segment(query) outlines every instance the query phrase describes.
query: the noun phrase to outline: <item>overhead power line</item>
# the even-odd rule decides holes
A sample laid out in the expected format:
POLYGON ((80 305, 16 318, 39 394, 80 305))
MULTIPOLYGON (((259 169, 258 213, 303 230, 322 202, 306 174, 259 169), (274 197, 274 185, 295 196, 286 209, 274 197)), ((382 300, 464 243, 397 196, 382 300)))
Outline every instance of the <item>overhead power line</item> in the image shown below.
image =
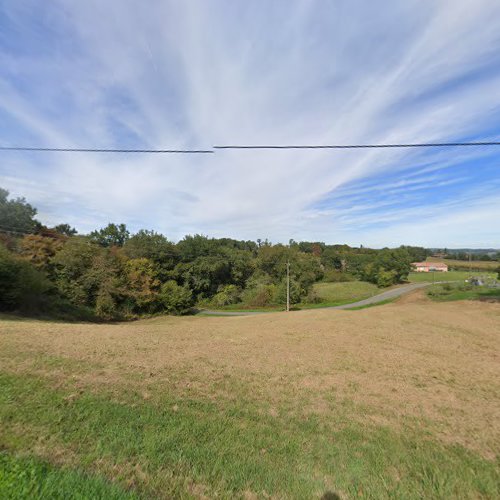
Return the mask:
POLYGON ((251 149, 354 149, 389 148, 418 148, 441 147, 486 146, 500 146, 500 142, 455 142, 451 143, 426 143, 392 144, 363 144, 341 145, 227 145, 213 146, 214 149, 236 149, 240 150, 251 149))
POLYGON ((460 142, 438 143, 417 143, 395 144, 350 144, 344 145, 340 144, 318 145, 215 145, 210 149, 117 149, 95 148, 59 148, 4 146, 0 146, 0 151, 18 151, 41 152, 66 152, 89 153, 160 154, 212 154, 219 150, 288 150, 311 149, 372 149, 395 148, 422 148, 445 147, 468 147, 491 146, 500 146, 500 141, 484 141, 480 142, 460 142))
POLYGON ((54 148, 32 147, 4 147, 0 146, 0 150, 5 151, 23 151, 46 152, 71 152, 94 153, 159 153, 164 154, 168 153, 181 154, 189 153, 204 154, 211 154, 215 152, 213 150, 167 149, 106 149, 98 148, 100 149, 92 148, 54 148))

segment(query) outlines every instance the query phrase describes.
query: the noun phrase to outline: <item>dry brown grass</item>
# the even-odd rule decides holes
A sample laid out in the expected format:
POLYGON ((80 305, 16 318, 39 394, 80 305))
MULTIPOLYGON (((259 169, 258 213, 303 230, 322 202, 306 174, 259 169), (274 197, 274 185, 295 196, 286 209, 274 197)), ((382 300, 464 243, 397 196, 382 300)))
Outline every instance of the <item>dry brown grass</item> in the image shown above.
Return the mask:
POLYGON ((0 322, 0 364, 4 371, 38 373, 51 378, 55 384, 63 384, 70 375, 82 390, 98 390, 103 386, 116 388, 117 398, 124 387, 139 391, 147 401, 162 391, 208 397, 219 402, 243 397, 254 401, 262 411, 272 416, 284 412, 331 412, 331 401, 354 402, 353 418, 400 427, 414 418, 434 435, 447 442, 457 442, 490 458, 500 447, 500 309, 498 305, 472 302, 431 303, 419 292, 392 304, 358 311, 317 310, 243 317, 166 317, 114 325, 72 324, 9 320, 0 322))

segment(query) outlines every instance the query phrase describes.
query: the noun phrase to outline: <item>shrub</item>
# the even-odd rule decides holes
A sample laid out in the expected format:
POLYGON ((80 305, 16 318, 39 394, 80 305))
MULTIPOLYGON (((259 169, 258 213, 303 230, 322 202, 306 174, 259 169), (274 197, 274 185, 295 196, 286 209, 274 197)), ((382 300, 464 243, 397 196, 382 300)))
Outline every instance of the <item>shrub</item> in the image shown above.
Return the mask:
POLYGON ((254 307, 263 307, 271 305, 275 303, 276 286, 271 284, 262 284, 262 283, 254 286, 245 290, 243 294, 243 302, 248 305, 254 307))
POLYGON ((164 311, 171 314, 187 314, 191 309, 194 303, 193 296, 191 290, 184 286, 179 286, 175 281, 171 280, 166 282, 161 286, 160 297, 160 302, 164 311))
POLYGON ((240 297, 240 291, 238 287, 234 285, 227 285, 220 288, 216 295, 213 297, 211 302, 213 306, 218 307, 222 307, 228 305, 237 303, 241 300, 240 297))
POLYGON ((387 287, 391 285, 392 285, 398 281, 396 271, 392 270, 386 270, 380 269, 377 275, 376 282, 377 286, 382 287, 387 287))
POLYGON ((354 280, 354 276, 352 274, 340 271, 335 269, 332 269, 325 271, 323 279, 323 281, 328 282, 347 282, 352 281, 354 280))
POLYGON ((53 298, 54 287, 42 272, 38 271, 29 263, 13 256, 2 246, 0 246, 0 308, 7 310, 18 310, 31 313, 36 312, 43 312, 44 308, 48 305, 53 298))

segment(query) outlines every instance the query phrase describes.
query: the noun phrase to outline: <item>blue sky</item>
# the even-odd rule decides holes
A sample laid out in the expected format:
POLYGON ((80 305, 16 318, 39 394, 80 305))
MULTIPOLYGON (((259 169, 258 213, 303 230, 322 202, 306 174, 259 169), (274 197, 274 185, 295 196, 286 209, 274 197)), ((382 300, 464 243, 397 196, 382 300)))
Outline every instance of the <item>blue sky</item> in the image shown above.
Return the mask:
MULTIPOLYGON (((496 0, 334 1, 164 1, 114 0, 60 1, 0 0, 0 146, 135 148, 209 148, 215 144, 332 144, 500 140, 500 3, 496 0)), ((318 240, 379 247, 412 244, 437 247, 500 247, 500 147, 418 150, 220 151, 212 155, 111 155, 0 152, 0 184, 16 196, 24 196, 39 209, 39 218, 48 225, 67 221, 83 233, 111 222, 125 222, 133 230, 144 228, 159 230, 175 241, 190 232, 247 239, 268 238, 273 241, 318 240)))

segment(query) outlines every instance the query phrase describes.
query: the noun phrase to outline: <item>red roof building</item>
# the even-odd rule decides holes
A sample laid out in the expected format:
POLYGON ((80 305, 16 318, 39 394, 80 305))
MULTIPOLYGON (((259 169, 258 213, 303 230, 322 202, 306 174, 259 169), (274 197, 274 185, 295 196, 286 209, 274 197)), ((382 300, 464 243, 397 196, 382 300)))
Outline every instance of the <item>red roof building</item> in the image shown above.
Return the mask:
POLYGON ((411 264, 416 272, 434 272, 432 271, 441 272, 448 272, 448 265, 444 263, 434 262, 429 262, 415 262, 411 264))

